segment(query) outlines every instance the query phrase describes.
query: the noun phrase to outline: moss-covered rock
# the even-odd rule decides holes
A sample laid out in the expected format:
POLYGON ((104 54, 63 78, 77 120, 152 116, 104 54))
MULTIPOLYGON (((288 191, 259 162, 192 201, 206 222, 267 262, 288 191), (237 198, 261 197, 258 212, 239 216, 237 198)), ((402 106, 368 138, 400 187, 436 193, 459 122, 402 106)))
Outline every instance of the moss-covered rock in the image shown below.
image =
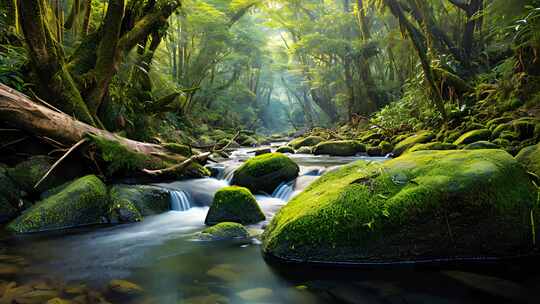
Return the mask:
POLYGON ((536 121, 534 119, 528 118, 521 118, 523 119, 519 119, 512 122, 512 126, 514 127, 514 130, 518 136, 519 140, 525 140, 534 137, 534 133, 536 125, 536 121))
POLYGON ((368 156, 376 157, 379 156, 384 156, 383 152, 382 151, 381 147, 377 146, 371 146, 367 148, 367 152, 368 156))
POLYGON ((538 145, 531 146, 524 148, 516 155, 516 159, 521 163, 526 166, 527 169, 532 172, 538 176, 540 176, 540 144, 536 144, 538 145))
POLYGON ((381 141, 379 144, 379 146, 381 150, 383 155, 385 156, 392 152, 392 151, 394 148, 394 146, 390 143, 387 141, 381 141))
POLYGON ((465 145, 479 141, 485 140, 489 140, 491 137, 491 133, 492 132, 487 129, 477 129, 479 130, 475 130, 467 132, 459 137, 454 143, 456 145, 465 145))
POLYGON ((7 229, 17 233, 24 233, 45 231, 101 223, 103 218, 107 213, 109 204, 106 187, 100 179, 93 175, 90 175, 74 181, 62 191, 43 200, 37 203, 9 224, 7 229))
POLYGON ((318 144, 314 147, 313 152, 316 155, 346 156, 353 156, 359 153, 368 151, 367 150, 366 146, 358 141, 350 140, 345 140, 341 141, 332 141, 322 142, 318 144))
POLYGON ((499 138, 500 135, 505 131, 510 131, 510 132, 514 130, 512 124, 506 123, 505 124, 501 124, 495 127, 493 130, 491 138, 494 139, 499 138))
POLYGON ((54 158, 46 156, 34 156, 29 158, 29 159, 18 164, 15 167, 8 169, 7 173, 11 178, 20 188, 28 193, 40 193, 48 189, 56 187, 68 181, 65 177, 60 174, 55 174, 58 172, 54 172, 47 177, 37 188, 33 188, 36 184, 49 170, 55 162, 54 158))
POLYGON ((186 157, 191 157, 193 154, 191 147, 189 146, 176 143, 165 143, 167 144, 163 144, 163 147, 169 151, 173 153, 179 154, 186 157))
POLYGON ((143 216, 135 205, 130 201, 125 199, 121 199, 111 203, 111 204, 108 216, 110 223, 130 223, 139 222, 143 220, 143 216))
POLYGON ((212 204, 205 219, 205 225, 213 225, 224 222, 233 222, 243 224, 253 224, 265 220, 265 216, 261 210, 255 198, 247 188, 234 186, 221 189, 216 193, 212 204))
POLYGON ((397 143, 393 151, 394 156, 398 156, 402 154, 408 149, 412 147, 417 144, 420 144, 429 142, 435 138, 435 136, 432 132, 428 131, 423 131, 408 137, 397 143))
POLYGON ((530 223, 528 219, 532 210, 535 217, 540 216, 536 202, 536 191, 522 166, 509 154, 501 150, 453 150, 449 151, 424 151, 409 153, 401 157, 382 163, 360 161, 328 173, 316 181, 279 211, 265 231, 263 237, 263 252, 267 257, 306 262, 375 262, 390 262, 431 259, 475 258, 479 256, 501 257, 530 253, 533 249, 530 223))
POLYGON ((518 134, 512 131, 503 131, 499 136, 499 138, 507 140, 511 142, 514 141, 518 140, 519 137, 518 134))
POLYGON ((168 190, 158 187, 146 185, 116 185, 111 188, 110 193, 111 207, 118 205, 125 207, 133 206, 144 216, 162 213, 170 210, 170 204, 171 200, 170 193, 168 190))
POLYGON ((306 147, 302 147, 296 150, 296 154, 313 154, 313 147, 304 146, 306 147))
POLYGON ((279 147, 276 151, 276 152, 281 153, 285 153, 294 154, 295 152, 295 151, 292 147, 288 146, 283 146, 279 147))
POLYGON ((497 144, 487 141, 479 141, 474 143, 469 144, 464 147, 465 150, 488 149, 500 149, 500 145, 499 147, 497 144))
POLYGON ((486 123, 486 127, 491 130, 493 131, 494 129, 500 125, 508 123, 508 122, 512 121, 512 117, 506 116, 502 116, 504 117, 499 117, 491 120, 486 123))
POLYGON ((455 131, 450 131, 448 132, 446 137, 444 141, 444 142, 448 143, 452 143, 453 144, 462 134, 462 132, 458 130, 453 130, 455 131))
POLYGON ((372 132, 369 132, 360 138, 360 140, 362 143, 366 143, 372 140, 382 140, 384 137, 384 135, 380 133, 370 131, 372 132))
POLYGON ((14 218, 17 214, 18 210, 17 206, 19 205, 20 201, 21 195, 20 191, 7 174, 5 167, 0 167, 0 224, 8 221, 14 218))
POLYGON ((310 137, 302 138, 298 138, 291 141, 288 145, 294 148, 294 149, 298 149, 302 147, 312 147, 324 141, 325 141, 325 139, 321 137, 317 136, 308 136, 310 137))
POLYGON ((457 149, 457 145, 447 143, 437 142, 432 142, 434 143, 421 144, 417 144, 410 148, 407 152, 425 151, 428 150, 453 150, 457 149))
POLYGON ((297 164, 285 155, 280 153, 271 153, 254 157, 245 162, 242 166, 235 171, 232 181, 232 184, 248 188, 254 193, 264 192, 270 194, 283 182, 288 182, 293 180, 298 176, 299 168, 297 164))
POLYGON ((223 222, 208 228, 202 231, 199 235, 199 239, 204 240, 209 240, 214 241, 219 240, 242 239, 246 239, 249 237, 249 233, 245 227, 241 224, 232 222, 223 222))

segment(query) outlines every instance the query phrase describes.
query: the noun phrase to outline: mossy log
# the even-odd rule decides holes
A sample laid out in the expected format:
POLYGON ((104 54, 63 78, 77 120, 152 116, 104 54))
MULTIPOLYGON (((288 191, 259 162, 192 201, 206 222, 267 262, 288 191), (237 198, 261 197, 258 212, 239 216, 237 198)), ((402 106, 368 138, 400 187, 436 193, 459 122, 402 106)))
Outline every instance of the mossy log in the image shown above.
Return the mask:
POLYGON ((163 170, 163 174, 178 176, 188 172, 198 175, 205 175, 205 170, 197 163, 205 163, 206 157, 195 156, 186 166, 189 159, 182 155, 175 153, 160 145, 141 142, 128 139, 77 120, 72 117, 53 108, 38 104, 23 94, 0 83, 0 119, 11 126, 29 133, 37 137, 48 138, 69 147, 86 138, 98 148, 98 155, 107 165, 107 173, 111 174, 122 173, 143 172, 144 169, 153 170, 163 170), (179 170, 170 170, 174 168, 179 170))

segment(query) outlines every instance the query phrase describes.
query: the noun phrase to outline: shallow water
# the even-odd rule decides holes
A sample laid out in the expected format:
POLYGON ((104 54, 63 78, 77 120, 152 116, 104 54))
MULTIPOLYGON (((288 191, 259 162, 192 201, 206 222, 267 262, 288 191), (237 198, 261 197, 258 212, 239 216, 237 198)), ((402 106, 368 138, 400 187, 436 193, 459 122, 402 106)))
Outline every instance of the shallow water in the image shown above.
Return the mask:
MULTIPOLYGON (((126 279, 143 286, 151 303, 453 303, 506 302, 530 302, 528 293, 540 287, 539 271, 531 264, 526 270, 513 264, 503 269, 499 264, 482 269, 482 276, 472 276, 458 272, 444 272, 440 269, 430 270, 407 269, 391 270, 376 270, 281 267, 271 267, 262 259, 258 237, 243 241, 219 242, 196 241, 196 234, 204 228, 204 220, 215 191, 228 185, 227 174, 248 158, 247 149, 236 151, 232 159, 219 164, 222 168, 221 179, 212 178, 174 182, 158 185, 185 194, 192 207, 186 211, 173 211, 149 217, 137 224, 73 231, 66 233, 7 238, 0 242, 7 253, 21 256, 30 262, 14 278, 21 280, 37 277, 48 277, 68 282, 83 282, 100 290, 112 279, 126 279)), ((293 155, 293 159, 301 166, 301 176, 294 182, 274 192, 274 196, 256 195, 257 200, 267 217, 267 221, 249 227, 254 236, 259 234, 270 219, 291 198, 328 170, 364 157, 339 158, 293 155)), ((376 162, 382 159, 367 158, 376 162)))

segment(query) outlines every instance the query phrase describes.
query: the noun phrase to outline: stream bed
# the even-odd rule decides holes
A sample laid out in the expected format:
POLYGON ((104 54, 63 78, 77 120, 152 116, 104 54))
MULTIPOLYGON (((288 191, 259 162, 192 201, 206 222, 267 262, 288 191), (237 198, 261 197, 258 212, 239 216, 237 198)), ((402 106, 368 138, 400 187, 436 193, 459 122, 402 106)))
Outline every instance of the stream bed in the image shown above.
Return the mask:
MULTIPOLYGON (((234 169, 250 156, 246 148, 234 152, 232 158, 213 165, 218 174, 217 178, 180 181, 158 185, 174 193, 170 212, 145 218, 141 223, 120 226, 75 230, 67 232, 16 237, 0 234, 0 282, 2 273, 2 266, 7 267, 1 255, 19 256, 25 259, 11 279, 22 281, 38 279, 59 280, 67 284, 82 283, 101 291, 111 279, 125 279, 140 285, 145 290, 146 298, 139 303, 398 303, 475 303, 530 302, 522 293, 540 288, 540 272, 535 262, 527 268, 517 265, 506 265, 503 269, 497 264, 479 271, 404 268, 400 269, 367 270, 359 269, 301 267, 272 267, 265 262, 260 251, 260 242, 256 237, 243 241, 205 242, 196 240, 196 234, 205 228, 204 220, 213 196, 216 191, 228 185, 234 169)), ((254 235, 260 234, 270 219, 292 197, 328 170, 359 159, 383 162, 383 158, 351 157, 340 158, 308 155, 292 155, 301 168, 300 176, 295 182, 281 186, 272 194, 255 196, 268 220, 248 227, 254 235)))

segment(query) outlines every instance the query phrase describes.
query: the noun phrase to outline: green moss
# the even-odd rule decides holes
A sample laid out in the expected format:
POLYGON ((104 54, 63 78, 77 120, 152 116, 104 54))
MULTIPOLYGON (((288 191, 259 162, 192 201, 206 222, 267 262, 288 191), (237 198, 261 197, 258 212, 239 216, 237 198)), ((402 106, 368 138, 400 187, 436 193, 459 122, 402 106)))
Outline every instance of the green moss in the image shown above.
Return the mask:
POLYGON ((460 136, 454 143, 456 145, 465 145, 479 141, 485 140, 489 140, 491 137, 491 133, 492 132, 487 129, 480 129, 476 130, 470 131, 460 136))
POLYGON ((391 140, 391 143, 395 145, 411 136, 410 134, 403 134, 399 135, 395 137, 391 140))
POLYGON ((435 135, 432 132, 428 131, 423 131, 408 137, 396 144, 396 145, 393 151, 394 156, 398 156, 405 152, 408 149, 412 147, 417 144, 425 143, 429 142, 434 139, 435 135))
POLYGON ((506 123, 507 124, 501 124, 495 127, 493 130, 491 138, 494 139, 499 138, 500 135, 505 131, 513 131, 514 127, 510 124, 506 123))
POLYGON ((313 153, 316 155, 346 156, 353 156, 359 153, 368 151, 365 145, 357 141, 351 140, 344 140, 342 141, 330 141, 322 142, 316 145, 313 149, 313 153))
POLYGON ((536 121, 530 118, 521 118, 523 119, 516 120, 512 122, 512 125, 517 135, 520 140, 525 140, 534 137, 534 132, 536 125, 536 121))
POLYGON ((528 170, 532 172, 538 176, 540 176, 540 144, 535 145, 527 147, 523 149, 516 155, 516 159, 521 163, 526 166, 528 170))
POLYGON ((8 174, 11 178, 20 188, 29 193, 40 193, 46 190, 60 185, 66 182, 67 180, 54 172, 36 188, 34 188, 35 184, 42 178, 55 162, 54 158, 46 156, 34 156, 25 161, 22 162, 7 171, 8 174))
POLYGON ((486 149, 500 149, 500 145, 499 147, 497 144, 487 141, 477 141, 479 142, 471 143, 464 147, 465 150, 486 149))
POLYGON ((126 201, 134 205, 139 212, 144 216, 162 213, 170 210, 170 200, 171 200, 169 191, 159 187, 144 185, 115 185, 110 190, 111 204, 111 208, 114 208, 116 204, 127 205, 124 203, 126 201))
POLYGON ((514 132, 510 131, 503 131, 499 136, 499 138, 507 140, 511 142, 516 140, 520 137, 514 132))
POLYGON ((512 118, 508 116, 503 116, 505 117, 499 117, 491 120, 487 122, 486 127, 491 130, 493 131, 494 129, 500 125, 505 124, 513 120, 512 119, 512 118))
POLYGON ((58 229, 101 223, 103 218, 107 213, 109 205, 106 186, 95 175, 90 175, 76 180, 69 185, 64 190, 37 203, 9 224, 7 229, 17 233, 23 233, 44 231, 58 229))
POLYGON ((456 141, 462 134, 462 132, 458 130, 454 130, 456 131, 448 132, 448 133, 445 140, 446 143, 452 143, 456 141))
POLYGON ((263 251, 265 255, 288 260, 334 262, 383 262, 421 259, 490 256, 507 256, 531 252, 532 248, 529 223, 526 219, 531 209, 539 217, 538 206, 531 205, 536 197, 535 190, 521 166, 506 152, 499 150, 422 151, 411 153, 384 163, 360 161, 326 174, 316 181, 279 211, 263 234, 263 251))
POLYGON ((368 132, 368 133, 360 138, 360 140, 362 143, 366 143, 372 140, 382 140, 384 136, 383 134, 376 132, 368 132))
POLYGON ((392 152, 392 151, 394 148, 394 146, 390 143, 386 141, 383 141, 379 143, 379 146, 383 155, 387 155, 392 152))
POLYGON ((367 153, 368 155, 373 157, 380 156, 384 156, 382 151, 381 147, 377 146, 373 147, 374 146, 370 146, 369 148, 368 146, 367 153))
POLYGON ((143 221, 143 217, 139 210, 131 201, 124 199, 120 200, 116 200, 113 202, 111 204, 108 216, 110 223, 131 223, 143 221))
POLYGON ((233 177, 232 184, 246 187, 255 193, 262 192, 270 194, 283 182, 288 182, 295 179, 298 176, 299 168, 297 164, 285 155, 280 153, 271 153, 254 157, 245 162, 242 166, 235 171, 233 177))
POLYGON ((306 147, 302 147, 296 150, 296 154, 313 154, 313 147, 304 146, 306 147))
POLYGON ((423 151, 430 150, 453 150, 457 149, 457 146, 453 144, 437 142, 432 142, 434 143, 421 144, 417 144, 410 148, 407 152, 423 151))
POLYGON ((288 146, 283 146, 279 147, 276 151, 276 152, 281 153, 285 153, 294 154, 295 152, 295 151, 292 147, 288 146))
POLYGON ((246 239, 249 237, 249 233, 245 227, 241 224, 232 222, 223 222, 203 230, 199 236, 200 239, 205 240, 218 240, 241 239, 246 239))
POLYGON ((205 220, 205 225, 214 225, 223 222, 232 222, 244 224, 253 224, 264 220, 265 216, 258 205, 256 199, 248 189, 243 187, 231 186, 220 190, 216 193, 212 204, 205 220))
POLYGON ((174 143, 165 143, 167 144, 163 144, 163 147, 169 151, 173 153, 179 154, 186 157, 191 157, 193 154, 191 147, 185 145, 174 143))
POLYGON ((288 145, 294 148, 294 149, 298 149, 302 147, 312 147, 324 141, 325 141, 325 139, 319 136, 308 136, 310 137, 302 138, 298 138, 290 142, 288 145))

